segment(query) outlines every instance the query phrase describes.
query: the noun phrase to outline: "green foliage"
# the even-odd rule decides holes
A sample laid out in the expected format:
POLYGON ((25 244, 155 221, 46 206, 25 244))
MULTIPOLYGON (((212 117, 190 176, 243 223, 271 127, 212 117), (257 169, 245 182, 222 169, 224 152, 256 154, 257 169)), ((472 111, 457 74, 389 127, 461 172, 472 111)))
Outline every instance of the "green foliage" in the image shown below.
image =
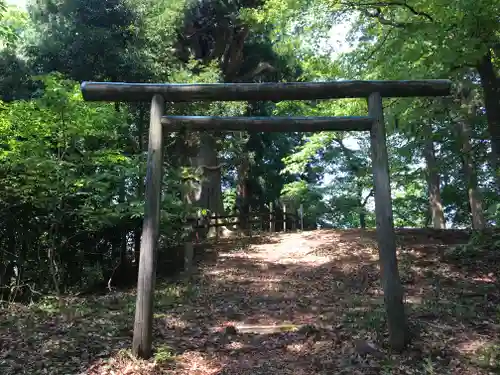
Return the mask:
POLYGON ((302 203, 304 210, 304 226, 310 228, 315 226, 319 219, 323 216, 326 211, 326 206, 322 199, 322 190, 313 184, 308 184, 305 180, 300 180, 285 184, 281 192, 281 201, 286 204, 288 210, 294 213, 299 209, 302 203))
POLYGON ((7 7, 5 3, 0 2, 0 50, 14 48, 26 26, 27 25, 28 19, 26 12, 20 10, 16 7, 12 6, 7 7))
POLYGON ((141 20, 138 13, 124 0, 101 1, 97 0, 51 0, 30 3, 28 9, 34 28, 28 39, 27 51, 36 70, 43 73, 58 72, 63 73, 78 81, 89 80, 107 80, 122 81, 125 77, 130 81, 142 80, 151 76, 148 61, 141 46, 144 42, 141 20))
POLYGON ((491 370, 496 371, 500 370, 500 343, 495 342, 493 343, 488 343, 475 351, 472 362, 478 365, 483 368, 486 368, 491 370))
POLYGON ((26 99, 32 97, 36 91, 37 85, 31 80, 32 70, 30 64, 24 53, 25 39, 27 32, 30 28, 30 21, 26 12, 11 5, 0 18, 0 29, 5 30, 3 34, 0 30, 0 100, 9 101, 20 99, 26 99))
MULTIPOLYGON (((126 218, 142 214, 142 206, 137 202, 125 203, 121 198, 124 181, 134 176, 136 172, 133 159, 123 154, 124 142, 123 132, 127 114, 123 112, 117 113, 112 105, 101 105, 83 102, 78 84, 55 75, 39 77, 45 87, 43 96, 36 100, 15 102, 1 105, 0 138, 6 140, 0 152, 1 167, 0 178, 1 193, 0 198, 4 220, 0 239, 12 253, 2 261, 17 263, 18 259, 34 260, 39 256, 40 267, 48 266, 50 261, 43 249, 51 249, 58 262, 65 266, 57 276, 62 282, 72 279, 71 271, 78 267, 86 268, 84 247, 71 256, 67 252, 68 247, 78 245, 82 235, 99 232, 122 222, 126 218), (22 238, 25 245, 12 248, 10 244, 15 237, 22 238)), ((32 270, 23 275, 38 280, 48 277, 48 273, 32 270)))
MULTIPOLYGON (((465 117, 472 129, 473 159, 477 166, 478 188, 482 195, 485 212, 490 224, 497 223, 498 182, 490 164, 491 157, 483 146, 488 146, 484 110, 477 109, 483 99, 477 73, 472 70, 489 48, 497 49, 499 38, 494 2, 482 1, 474 5, 469 2, 459 2, 451 9, 443 8, 441 3, 431 0, 423 0, 407 4, 380 3, 377 9, 362 1, 345 2, 268 0, 263 6, 251 14, 256 23, 280 25, 275 34, 278 46, 289 45, 301 60, 302 76, 323 79, 394 79, 449 78, 457 81, 457 87, 463 86, 472 89, 473 105, 460 102, 456 97, 452 100, 408 98, 385 101, 388 136, 395 219, 398 226, 419 226, 428 224, 426 175, 427 171, 422 156, 423 140, 428 137, 424 130, 423 121, 429 121, 433 129, 438 167, 442 182, 442 199, 447 221, 456 226, 470 225, 467 191, 463 174, 461 148, 455 129, 457 116, 465 117), (340 28, 346 19, 350 19, 348 40, 352 51, 341 53, 332 63, 328 42, 308 56, 309 40, 325 41, 332 37, 330 27, 340 28), (302 46, 296 44, 297 39, 302 42, 302 46)), ((320 176, 331 172, 327 166, 338 166, 338 152, 328 155, 332 135, 318 134, 304 137, 304 145, 286 157, 284 173, 303 173, 310 164, 320 176)), ((290 104, 284 101, 277 106, 286 112, 301 115, 349 115, 366 113, 366 105, 350 108, 337 104, 313 103, 290 104)), ((334 192, 334 206, 345 207, 346 213, 355 207, 356 198, 344 196, 334 192)), ((353 225, 354 215, 347 214, 349 226, 353 225)), ((369 182, 365 181, 362 189, 369 189, 369 182)), ((354 191, 354 186, 338 190, 354 191)), ((338 185, 339 177, 330 179, 338 185)))
POLYGON ((237 197, 237 192, 235 188, 231 188, 223 191, 223 200, 224 210, 227 212, 231 212, 235 206, 237 197))
MULTIPOLYGON (((143 45, 145 56, 151 65, 151 73, 155 76, 158 81, 166 81, 184 67, 177 59, 175 55, 175 47, 178 42, 178 32, 183 21, 185 12, 188 4, 187 0, 151 0, 143 1, 129 0, 129 2, 140 16, 142 23, 140 29, 133 28, 136 32, 140 32, 144 37, 143 45)), ((171 82, 176 82, 172 78, 171 82)))
POLYGON ((497 230, 487 230, 483 231, 473 232, 468 243, 463 245, 459 245, 450 249, 447 254, 449 257, 460 260, 461 259, 480 259, 483 261, 490 259, 490 261, 496 262, 498 252, 500 251, 500 232, 497 230))
POLYGON ((37 87, 36 83, 31 80, 31 70, 29 66, 14 50, 9 49, 0 50, 0 100, 8 102, 20 99, 27 99, 31 97, 35 91, 37 87))
POLYGON ((74 82, 62 80, 56 75, 41 78, 45 86, 45 92, 42 98, 32 101, 19 101, 5 107, 3 134, 9 141, 0 155, 5 167, 18 173, 15 177, 7 175, 3 183, 6 188, 3 194, 15 194, 19 203, 55 209, 63 200, 81 199, 83 211, 77 214, 86 216, 84 207, 91 206, 109 198, 103 192, 116 184, 131 166, 130 160, 121 154, 120 148, 109 148, 104 152, 99 148, 102 141, 120 147, 120 129, 126 122, 124 113, 116 113, 112 105, 100 106, 83 102, 78 85, 74 82), (96 170, 103 170, 102 180, 95 181, 93 174, 85 176, 85 171, 93 172, 96 170))
POLYGON ((172 348, 166 345, 162 345, 157 348, 154 354, 154 359, 159 363, 171 362, 175 360, 175 356, 173 352, 172 348))

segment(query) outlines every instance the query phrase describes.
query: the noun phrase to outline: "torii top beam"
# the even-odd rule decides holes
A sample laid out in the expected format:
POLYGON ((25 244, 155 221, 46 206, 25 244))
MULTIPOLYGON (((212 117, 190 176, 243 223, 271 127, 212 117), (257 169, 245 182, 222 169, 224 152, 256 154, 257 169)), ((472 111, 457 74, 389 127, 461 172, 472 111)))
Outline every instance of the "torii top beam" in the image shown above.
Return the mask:
POLYGON ((341 98, 366 98, 377 91, 383 97, 447 96, 451 93, 451 80, 408 80, 406 81, 346 81, 312 82, 270 83, 226 83, 204 84, 172 84, 138 83, 94 82, 82 82, 81 89, 84 99, 88 101, 111 101, 134 102, 150 101, 155 94, 161 94, 167 102, 220 101, 265 101, 330 99, 341 98))

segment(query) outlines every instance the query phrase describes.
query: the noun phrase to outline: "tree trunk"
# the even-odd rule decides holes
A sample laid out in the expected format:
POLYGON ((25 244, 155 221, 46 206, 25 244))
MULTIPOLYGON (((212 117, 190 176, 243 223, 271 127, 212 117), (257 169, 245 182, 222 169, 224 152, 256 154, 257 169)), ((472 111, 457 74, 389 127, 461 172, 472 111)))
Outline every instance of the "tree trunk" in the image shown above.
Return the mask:
MULTIPOLYGON (((200 134, 200 144, 198 153, 196 157, 191 159, 191 165, 195 167, 200 168, 203 173, 198 192, 192 201, 195 204, 200 208, 209 210, 210 215, 223 214, 223 207, 221 187, 221 170, 218 166, 216 141, 212 134, 204 132, 200 134)), ((211 228, 202 235, 204 236, 215 236, 215 231, 220 228, 211 228)))
POLYGON ((436 163, 434 144, 432 138, 432 129, 429 123, 424 123, 423 155, 426 161, 427 168, 426 173, 428 188, 430 210, 433 228, 438 229, 445 229, 445 221, 443 209, 440 192, 440 178, 438 173, 437 162, 436 163))
POLYGON ((249 164, 246 153, 244 156, 243 154, 243 159, 238 167, 238 180, 237 184, 238 203, 239 223, 240 229, 244 231, 248 229, 248 217, 250 210, 249 198, 248 185, 248 180, 249 164))
POLYGON ((362 185, 359 181, 357 184, 357 196, 359 204, 359 212, 360 228, 362 229, 366 229, 366 211, 365 206, 367 201, 363 199, 363 187, 362 185))
POLYGON ((366 212, 364 207, 361 207, 361 210, 359 214, 360 224, 361 229, 366 229, 366 212))
POLYGON ((491 139, 491 149, 490 162, 493 170, 498 191, 500 194, 500 80, 495 71, 492 61, 492 55, 490 49, 477 64, 477 69, 481 79, 481 84, 483 89, 487 120, 488 122, 488 129, 491 139))
POLYGON ((470 209, 472 217, 472 227, 476 230, 481 230, 485 228, 485 221, 482 203, 482 199, 478 187, 477 177, 472 153, 472 149, 470 141, 470 130, 469 125, 465 119, 461 119, 458 124, 461 146, 461 151, 462 157, 464 178, 465 178, 468 191, 470 209))
MULTIPOLYGON (((120 233, 120 253, 119 255, 120 263, 123 267, 127 261, 127 254, 128 240, 127 238, 128 232, 126 229, 127 225, 120 225, 119 229, 120 233)), ((126 178, 125 178, 121 185, 119 195, 119 202, 125 204, 126 202, 126 178)))

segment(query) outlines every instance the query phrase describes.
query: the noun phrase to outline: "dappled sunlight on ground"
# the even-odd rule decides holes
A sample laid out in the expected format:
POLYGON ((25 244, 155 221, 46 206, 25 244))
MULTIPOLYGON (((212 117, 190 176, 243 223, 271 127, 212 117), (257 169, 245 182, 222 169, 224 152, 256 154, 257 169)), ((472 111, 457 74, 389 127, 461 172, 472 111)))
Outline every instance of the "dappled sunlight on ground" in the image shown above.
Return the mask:
MULTIPOLYGON (((18 322, 4 329, 2 339, 10 339, 16 349, 0 358, 0 368, 8 361, 10 370, 20 354, 21 363, 34 362, 27 373, 44 373, 41 369, 51 369, 50 374, 80 373, 85 374, 256 375, 301 374, 450 374, 485 375, 498 370, 498 363, 491 359, 500 353, 500 322, 498 274, 491 265, 477 266, 450 261, 445 254, 453 245, 467 240, 467 236, 457 231, 408 230, 398 231, 398 254, 408 316, 414 335, 412 345, 402 354, 391 353, 388 347, 383 296, 379 281, 378 253, 374 230, 319 231, 280 234, 253 238, 244 243, 224 241, 214 246, 211 259, 200 264, 192 284, 179 284, 173 287, 158 286, 155 304, 154 337, 155 356, 153 361, 140 361, 132 359, 126 349, 130 347, 135 297, 132 293, 106 296, 92 302, 84 313, 67 323, 49 316, 32 321, 24 310, 11 316, 9 322, 18 322), (25 349, 15 338, 30 333, 35 337, 30 349, 25 349), (79 359, 74 366, 61 361, 73 357, 79 359), (42 363, 45 350, 52 366, 42 363)), ((74 304, 82 304, 85 300, 79 299, 74 304)))
POLYGON ((198 302, 206 307, 206 314, 203 320, 212 322, 211 331, 223 334, 221 341, 230 340, 234 345, 216 346, 215 351, 225 365, 220 374, 287 374, 368 373, 381 373, 384 367, 397 369, 390 373, 413 373, 418 362, 422 372, 425 357, 430 358, 435 369, 441 369, 441 373, 468 374, 481 373, 481 368, 469 365, 457 356, 461 353, 458 347, 464 340, 470 340, 471 334, 459 335, 456 331, 468 332, 471 328, 461 321, 464 313, 460 304, 436 292, 437 284, 446 284, 464 276, 451 265, 440 262, 437 253, 430 257, 428 252, 435 248, 444 250, 446 237, 434 241, 425 234, 421 239, 418 231, 403 234, 415 247, 400 246, 398 250, 408 291, 406 298, 411 320, 417 335, 409 356, 390 355, 386 347, 385 318, 382 292, 378 280, 378 254, 374 231, 331 231, 324 230, 298 234, 279 234, 271 244, 260 243, 246 249, 220 254, 216 263, 202 269, 200 276, 206 289, 198 302), (354 339, 373 340, 384 355, 384 361, 372 358, 360 358, 353 343, 354 339), (224 335, 224 327, 229 325, 236 329, 237 336, 224 335), (319 331, 311 334, 298 331, 305 325, 310 325, 319 331), (441 314, 446 322, 455 316, 454 325, 441 322, 441 314), (444 371, 451 362, 453 369, 444 371), (455 311, 447 311, 451 303, 455 311), (439 313, 434 317, 432 311, 437 309, 439 313), (411 263, 414 258, 422 263, 411 263), (240 364, 243 357, 245 365, 240 364))
POLYGON ((177 365, 180 374, 207 375, 212 375, 219 374, 223 367, 223 366, 215 361, 209 356, 201 352, 196 351, 192 351, 184 354, 177 365))

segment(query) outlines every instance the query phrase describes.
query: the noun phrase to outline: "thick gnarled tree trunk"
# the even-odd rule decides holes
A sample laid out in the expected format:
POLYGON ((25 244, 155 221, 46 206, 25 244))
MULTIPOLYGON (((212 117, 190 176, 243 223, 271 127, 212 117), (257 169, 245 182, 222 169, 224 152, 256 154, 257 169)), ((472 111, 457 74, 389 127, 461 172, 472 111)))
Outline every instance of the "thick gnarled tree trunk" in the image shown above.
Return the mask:
MULTIPOLYGON (((214 61, 218 63, 223 81, 230 82, 252 81, 257 77, 275 69, 269 64, 261 61, 256 67, 245 66, 244 47, 249 35, 250 28, 239 20, 227 16, 232 12, 238 10, 241 5, 235 3, 223 10, 212 1, 202 0, 192 4, 190 9, 186 14, 183 33, 179 33, 179 39, 176 50, 177 56, 182 60, 187 61, 191 55, 206 64, 214 61)), ((221 188, 221 168, 216 168, 218 151, 216 147, 217 140, 216 136, 202 132, 197 156, 191 159, 191 165, 198 169, 202 168, 203 176, 198 196, 193 200, 198 207, 207 209, 212 213, 222 214, 224 210, 221 188)), ((215 228, 209 232, 209 236, 215 234, 215 228)), ((256 2, 252 5, 256 7, 261 3, 256 2)), ((251 7, 252 3, 247 3, 245 7, 251 7)), ((246 176, 239 181, 246 179, 247 172, 242 173, 246 176)), ((239 183, 241 188, 247 184, 239 183)), ((244 197, 246 189, 241 190, 244 197)), ((218 230, 222 232, 223 226, 218 230)))
MULTIPOLYGON (((193 195, 192 202, 201 209, 207 209, 210 215, 221 215, 223 212, 223 207, 221 187, 221 169, 217 159, 218 150, 215 138, 210 134, 205 132, 200 134, 199 149, 197 156, 191 159, 191 165, 202 173, 198 189, 193 195)), ((216 228, 213 227, 203 235, 214 236, 216 228)))

